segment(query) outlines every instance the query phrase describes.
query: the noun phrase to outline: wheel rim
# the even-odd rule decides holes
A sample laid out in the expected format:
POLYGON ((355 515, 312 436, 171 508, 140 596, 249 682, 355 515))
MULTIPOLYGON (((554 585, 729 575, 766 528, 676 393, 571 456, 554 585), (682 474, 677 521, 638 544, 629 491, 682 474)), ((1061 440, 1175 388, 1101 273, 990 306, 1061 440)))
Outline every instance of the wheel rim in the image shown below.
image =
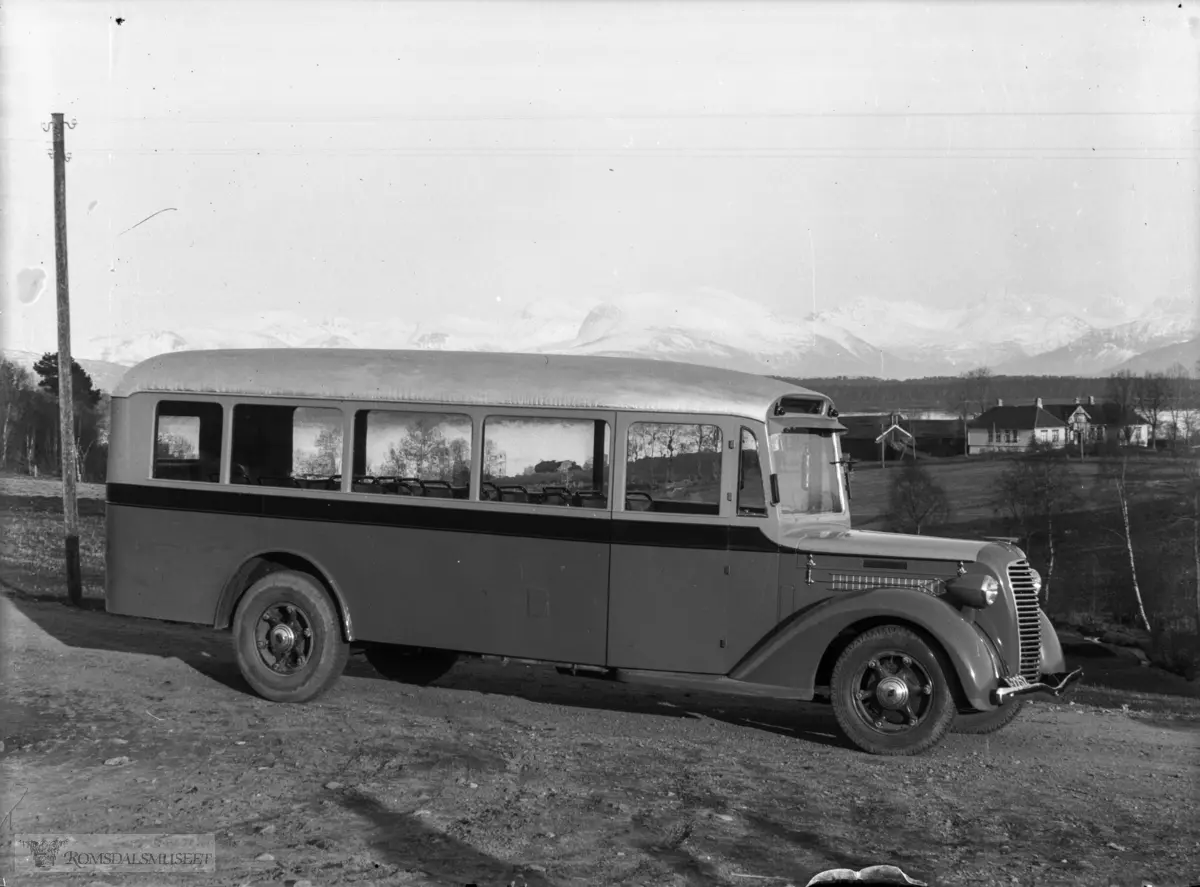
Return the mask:
POLYGON ((256 624, 256 645, 260 659, 267 668, 280 675, 294 675, 303 669, 311 658, 315 639, 308 614, 301 608, 293 604, 277 604, 267 608, 256 624))
POLYGON ((862 721, 875 731, 888 734, 903 733, 918 728, 929 714, 933 705, 934 683, 927 670, 911 656, 897 651, 888 651, 873 658, 857 669, 852 683, 855 712, 862 721))

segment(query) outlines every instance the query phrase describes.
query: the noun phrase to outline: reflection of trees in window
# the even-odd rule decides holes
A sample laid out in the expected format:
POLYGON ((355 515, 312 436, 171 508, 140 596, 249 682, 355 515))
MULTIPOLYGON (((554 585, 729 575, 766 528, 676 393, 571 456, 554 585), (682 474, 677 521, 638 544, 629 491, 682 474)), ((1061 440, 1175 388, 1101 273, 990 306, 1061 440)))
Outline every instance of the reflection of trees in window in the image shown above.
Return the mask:
POLYGON ((471 452, 471 420, 468 416, 371 411, 368 416, 367 449, 372 452, 381 451, 379 437, 386 436, 378 462, 366 465, 367 473, 375 476, 415 478, 425 481, 443 481, 455 486, 464 486, 469 483, 471 452))
POLYGON ((651 491, 655 499, 660 494, 669 498, 719 501, 721 429, 713 425, 670 423, 635 423, 630 426, 627 441, 627 485, 629 489, 651 491))
POLYGON ((222 407, 218 404, 203 402, 177 402, 163 401, 157 405, 156 418, 153 477, 162 479, 213 482, 218 481, 222 430, 222 407))
POLYGON ((165 459, 193 459, 197 457, 197 449, 193 440, 176 433, 159 431, 156 450, 156 458, 165 459))
POLYGON ((504 502, 526 502, 544 505, 602 507, 607 499, 607 478, 604 472, 594 470, 597 459, 607 468, 609 443, 608 423, 602 420, 583 418, 488 416, 483 425, 483 497, 504 502))
POLYGON ((501 451, 494 440, 487 440, 484 445, 483 462, 483 478, 490 480, 506 476, 507 472, 507 458, 505 453, 501 451))
POLYGON ((296 447, 292 452, 292 477, 304 477, 309 474, 324 477, 342 472, 342 414, 330 409, 314 410, 297 409, 295 416, 295 432, 304 427, 320 426, 311 447, 296 447))

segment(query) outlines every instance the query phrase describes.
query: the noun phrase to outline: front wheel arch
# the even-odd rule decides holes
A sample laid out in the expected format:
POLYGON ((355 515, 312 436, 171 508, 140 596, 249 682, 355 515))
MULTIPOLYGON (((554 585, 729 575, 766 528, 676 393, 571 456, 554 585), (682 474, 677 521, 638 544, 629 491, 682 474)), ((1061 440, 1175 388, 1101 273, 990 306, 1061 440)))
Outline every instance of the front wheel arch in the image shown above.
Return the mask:
POLYGON ((233 615, 241 599, 258 581, 274 572, 291 571, 306 574, 315 580, 325 589, 338 613, 342 636, 348 644, 355 641, 350 611, 340 590, 324 570, 308 558, 298 553, 282 550, 260 552, 247 558, 227 581, 222 590, 213 619, 213 629, 227 629, 231 627, 233 615))
POLYGON ((943 644, 922 626, 909 621, 893 617, 873 617, 856 622, 848 626, 831 640, 820 660, 814 682, 815 686, 828 688, 832 694, 831 680, 834 668, 838 659, 848 646, 861 635, 875 628, 885 625, 896 625, 912 631, 945 660, 949 667, 946 677, 953 698, 958 709, 970 708, 960 677, 943 644))

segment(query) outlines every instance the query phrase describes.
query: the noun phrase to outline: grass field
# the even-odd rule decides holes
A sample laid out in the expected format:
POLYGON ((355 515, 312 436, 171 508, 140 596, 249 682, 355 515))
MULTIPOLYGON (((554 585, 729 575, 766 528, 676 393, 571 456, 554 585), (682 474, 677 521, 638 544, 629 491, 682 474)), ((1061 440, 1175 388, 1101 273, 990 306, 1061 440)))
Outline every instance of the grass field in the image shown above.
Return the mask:
MULTIPOLYGON (((954 457, 945 459, 925 458, 920 461, 946 491, 953 511, 946 528, 996 521, 995 484, 1002 473, 1014 460, 1010 457, 954 457)), ((852 476, 852 495, 851 508, 855 526, 877 528, 884 522, 888 509, 888 486, 902 466, 893 462, 882 468, 876 463, 858 463, 852 476)), ((1127 470, 1132 503, 1145 503, 1171 494, 1183 484, 1186 460, 1163 454, 1131 455, 1127 470)), ((1094 457, 1081 462, 1074 457, 1063 464, 1081 498, 1080 510, 1116 508, 1111 488, 1102 483, 1101 474, 1104 462, 1094 457)))
MULTIPOLYGON (((15 477, 2 477, 0 483, 0 586, 35 597, 62 598, 65 594, 65 571, 61 484, 54 479, 15 477)), ((104 485, 82 483, 78 490, 81 565, 85 598, 104 598, 104 485)))

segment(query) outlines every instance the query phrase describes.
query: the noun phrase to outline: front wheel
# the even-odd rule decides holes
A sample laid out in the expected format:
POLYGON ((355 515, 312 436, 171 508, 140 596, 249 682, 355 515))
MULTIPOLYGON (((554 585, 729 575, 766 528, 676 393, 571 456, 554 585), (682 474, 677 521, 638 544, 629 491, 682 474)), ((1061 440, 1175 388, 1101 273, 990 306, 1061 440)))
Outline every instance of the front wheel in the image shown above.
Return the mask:
POLYGON ((243 677, 258 694, 271 701, 297 703, 312 700, 327 690, 343 672, 349 655, 349 645, 343 638, 337 611, 324 588, 309 575, 293 571, 279 571, 262 578, 247 591, 238 604, 233 623, 233 635, 236 658, 243 677))
POLYGON ((1025 704, 1022 700, 1013 700, 991 711, 962 713, 958 714, 954 721, 951 732, 962 734, 984 735, 994 733, 1011 723, 1021 712, 1025 704))
POLYGON ((871 754, 894 756, 920 754, 938 743, 949 729, 957 711, 949 682, 950 669, 943 656, 914 631, 898 625, 885 625, 870 630, 855 638, 839 657, 833 671, 831 685, 834 714, 843 732, 859 748, 871 754))

